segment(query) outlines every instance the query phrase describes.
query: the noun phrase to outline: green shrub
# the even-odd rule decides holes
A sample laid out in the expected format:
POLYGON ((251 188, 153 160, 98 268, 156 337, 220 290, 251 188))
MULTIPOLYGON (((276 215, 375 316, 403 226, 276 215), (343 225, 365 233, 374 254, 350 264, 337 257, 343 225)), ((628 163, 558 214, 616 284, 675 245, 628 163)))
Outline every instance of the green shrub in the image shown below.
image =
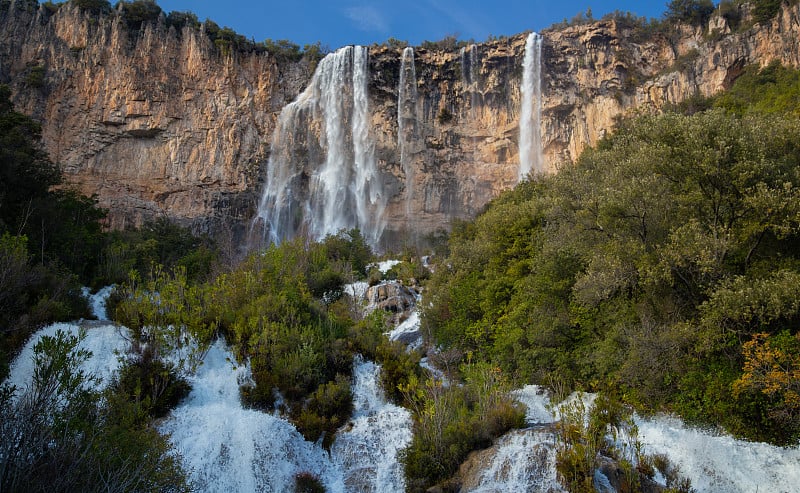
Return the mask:
POLYGON ((111 3, 107 0, 70 0, 70 3, 76 5, 83 10, 89 11, 96 14, 105 13, 111 11, 111 3))
POLYGON ((99 489, 119 491, 190 491, 186 477, 167 441, 143 418, 138 405, 119 395, 109 391, 102 395, 92 390, 97 378, 80 370, 81 364, 90 356, 90 352, 77 348, 83 334, 76 337, 58 330, 54 337, 44 336, 34 347, 34 371, 30 389, 16 389, 21 395, 12 400, 15 390, 4 384, 0 389, 0 468, 5 472, 0 478, 0 490, 5 491, 95 491, 99 489))
POLYGON ((181 402, 189 393, 191 389, 187 381, 178 375, 175 369, 169 364, 155 358, 152 350, 147 347, 138 358, 126 364, 120 371, 116 381, 111 387, 112 391, 133 403, 139 405, 144 413, 153 418, 160 418, 165 416, 181 402))
POLYGON ((484 364, 473 365, 462 368, 466 380, 463 386, 450 385, 445 387, 440 381, 430 380, 422 382, 413 376, 407 384, 399 386, 406 403, 412 410, 414 421, 412 443, 400 454, 409 491, 423 491, 437 483, 452 476, 471 451, 489 446, 493 439, 512 429, 524 426, 524 413, 519 405, 509 397, 509 383, 498 369, 484 364))
POLYGON ((339 374, 334 381, 330 381, 319 386, 316 391, 311 394, 306 403, 292 413, 292 420, 301 434, 308 440, 314 442, 322 438, 322 443, 325 448, 329 448, 332 444, 337 430, 349 420, 353 409, 352 394, 348 378, 343 375, 339 374))
POLYGON ((671 0, 667 5, 667 9, 664 15, 669 22, 683 22, 698 26, 705 25, 713 12, 715 8, 712 0, 671 0))
POLYGON ((196 14, 186 11, 188 12, 171 11, 167 16, 166 22, 168 26, 173 26, 179 34, 180 34, 184 27, 188 27, 196 29, 200 27, 201 25, 196 14))
POLYGON ((780 10, 784 0, 752 0, 753 10, 753 16, 755 21, 762 24, 770 22, 777 14, 780 10))
POLYGON ((43 88, 45 84, 45 79, 46 71, 44 65, 38 65, 30 68, 27 75, 26 74, 25 82, 28 87, 35 88, 43 88))
POLYGON ((129 2, 123 1, 118 4, 121 8, 122 17, 130 28, 135 31, 140 29, 145 23, 157 21, 163 10, 157 4, 154 0, 134 0, 129 2))

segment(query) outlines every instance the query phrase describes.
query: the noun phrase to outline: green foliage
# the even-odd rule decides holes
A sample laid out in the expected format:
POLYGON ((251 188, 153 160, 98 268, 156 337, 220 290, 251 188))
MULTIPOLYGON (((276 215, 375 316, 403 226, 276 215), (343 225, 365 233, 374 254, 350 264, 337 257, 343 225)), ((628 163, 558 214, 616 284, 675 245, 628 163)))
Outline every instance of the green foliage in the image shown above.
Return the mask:
POLYGON ((346 277, 355 276, 355 279, 363 279, 366 273, 366 267, 373 257, 373 253, 359 229, 356 228, 348 231, 343 230, 335 235, 328 235, 322 242, 328 260, 334 264, 340 265, 345 271, 346 277))
POLYGON ((689 480, 681 476, 677 466, 670 464, 665 456, 651 456, 642 452, 642 446, 638 439, 638 430, 633 421, 631 410, 621 404, 618 398, 607 393, 600 393, 588 406, 582 394, 558 406, 557 413, 559 420, 556 425, 556 468, 559 481, 568 491, 578 493, 590 493, 595 491, 593 479, 595 471, 601 468, 603 461, 611 460, 623 473, 620 477, 620 491, 646 491, 645 485, 652 485, 656 469, 666 478, 668 491, 687 493, 693 491, 689 480))
POLYGON ((441 381, 430 379, 423 382, 414 377, 400 387, 407 405, 412 410, 414 421, 414 433, 411 444, 401 454, 408 490, 413 491, 424 491, 429 487, 451 476, 471 451, 489 446, 494 439, 511 429, 524 426, 524 414, 519 406, 509 395, 509 383, 500 370, 485 364, 464 366, 465 385, 461 386, 443 386, 441 381))
POLYGON ((62 4, 60 3, 55 3, 51 1, 46 1, 41 4, 43 8, 44 8, 46 12, 52 15, 58 11, 62 4))
POLYGON ((780 10, 783 0, 752 0, 752 11, 754 20, 759 23, 766 23, 772 20, 780 10))
POLYGON ((168 412, 178 405, 180 401, 190 393, 190 387, 187 381, 178 374, 173 366, 154 357, 154 353, 149 347, 144 349, 143 353, 136 359, 123 366, 112 389, 116 395, 138 406, 143 414, 153 418, 160 418, 166 416, 168 412))
POLYGON ((200 27, 201 23, 195 13, 189 12, 171 11, 167 16, 166 20, 168 26, 173 26, 177 31, 179 35, 184 27, 188 27, 196 29, 200 27))
POLYGON ((389 48, 396 49, 403 49, 408 46, 408 41, 404 40, 400 40, 393 37, 391 37, 387 39, 386 44, 389 48))
POLYGON ((209 293, 203 286, 190 283, 183 268, 177 266, 172 272, 166 272, 159 266, 155 266, 148 279, 143 282, 136 273, 132 273, 131 279, 121 289, 123 296, 115 311, 115 319, 130 329, 134 336, 134 343, 147 349, 143 352, 146 361, 150 359, 161 360, 168 355, 180 355, 175 364, 174 370, 180 375, 193 371, 200 362, 202 355, 217 334, 219 323, 208 308, 209 300, 209 293))
POLYGON ((421 43, 420 48, 425 50, 436 51, 452 52, 469 45, 470 41, 459 40, 457 34, 449 34, 442 39, 437 41, 430 41, 426 40, 421 43))
POLYGON ((287 242, 253 254, 232 270, 201 283, 191 281, 180 263, 170 271, 157 265, 145 280, 135 272, 121 290, 122 294, 115 310, 115 319, 132 330, 138 344, 147 349, 142 361, 162 361, 165 355, 178 353, 188 355, 173 368, 148 366, 130 369, 132 381, 125 381, 126 392, 148 412, 156 412, 162 399, 173 403, 169 387, 174 381, 173 372, 179 377, 195 366, 204 349, 219 334, 225 336, 241 360, 250 360, 255 385, 242 388, 242 398, 247 405, 262 409, 272 409, 276 388, 284 396, 291 418, 308 439, 316 440, 324 435, 323 443, 330 444, 336 430, 346 422, 351 412, 349 377, 355 352, 376 354, 384 328, 382 319, 353 326, 345 300, 340 300, 344 279, 354 277, 353 265, 364 265, 371 260, 371 252, 358 231, 327 237, 323 243, 287 242), (155 373, 164 378, 149 381, 155 373))
POLYGON ((722 0, 718 5, 718 12, 726 21, 732 30, 737 30, 741 21, 740 0, 722 0))
POLYGON ((267 38, 262 44, 265 50, 273 57, 280 62, 286 63, 289 62, 296 62, 302 59, 302 54, 300 46, 288 40, 274 40, 267 38))
POLYGON ((798 332, 800 325, 796 304, 799 267, 800 199, 800 119, 747 109, 741 118, 719 109, 687 115, 644 116, 621 124, 617 132, 583 154, 577 164, 553 176, 527 182, 495 200, 473 223, 455 226, 450 238, 450 256, 441 262, 427 287, 423 323, 436 342, 500 365, 506 373, 520 380, 596 388, 610 383, 623 389, 626 399, 644 409, 678 411, 691 420, 721 424, 739 435, 762 440, 784 440, 776 420, 769 417, 770 399, 753 392, 733 396, 732 385, 742 375, 742 344, 756 333, 798 332))
POLYGON ((28 74, 26 75, 25 82, 28 87, 35 88, 43 88, 45 84, 45 77, 46 71, 44 65, 37 65, 32 67, 28 70, 28 74))
POLYGON ((117 4, 116 8, 120 10, 123 19, 132 30, 139 30, 144 24, 156 21, 162 13, 162 9, 157 4, 154 0, 135 0, 128 2, 123 0, 117 4))
POLYGON ((49 196, 49 188, 60 182, 60 175, 56 166, 49 160, 39 144, 41 132, 41 126, 28 117, 13 110, 10 100, 10 89, 4 85, 0 85, 0 226, 17 233, 24 228, 31 211, 31 201, 49 196))
POLYGON ((664 15, 667 22, 683 22, 698 26, 705 25, 713 12, 715 8, 712 0, 671 0, 667 5, 667 9, 664 15))
POLYGON ((295 408, 292 413, 292 418, 301 434, 308 439, 315 442, 322 437, 322 444, 326 449, 331 446, 337 430, 345 424, 353 410, 352 395, 348 378, 340 374, 334 380, 322 384, 312 393, 304 404, 295 408))
POLYGON ((161 218, 144 224, 140 229, 110 232, 103 237, 103 243, 99 248, 100 253, 94 274, 96 278, 91 284, 96 285, 105 285, 126 282, 130 271, 136 271, 141 278, 146 277, 154 265, 159 265, 168 270, 178 267, 185 268, 189 280, 193 282, 207 279, 211 274, 217 259, 217 251, 208 237, 195 237, 191 231, 164 218, 161 218))
POLYGON ((764 114, 788 114, 800 118, 800 71, 781 66, 779 62, 775 62, 761 69, 756 66, 749 66, 729 90, 716 96, 712 100, 715 106, 723 108, 736 115, 741 115, 753 113, 764 114))
POLYGON ((5 491, 148 491, 189 491, 186 479, 170 450, 167 440, 141 420, 135 405, 112 393, 102 396, 92 389, 97 378, 82 371, 79 367, 91 354, 77 347, 81 338, 58 331, 54 337, 44 336, 34 347, 34 370, 32 386, 21 392, 6 385, 0 389, 0 472, 0 490, 5 491))
POLYGON ((111 3, 107 0, 70 0, 70 3, 76 5, 83 10, 91 12, 95 14, 106 13, 111 11, 111 3))

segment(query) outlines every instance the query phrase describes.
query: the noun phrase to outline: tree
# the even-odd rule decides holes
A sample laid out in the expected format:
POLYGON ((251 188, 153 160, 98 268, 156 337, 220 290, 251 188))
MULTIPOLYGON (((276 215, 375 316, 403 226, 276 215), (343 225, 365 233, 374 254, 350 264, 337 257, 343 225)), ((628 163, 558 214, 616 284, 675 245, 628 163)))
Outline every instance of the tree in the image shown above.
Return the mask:
POLYGON ((672 0, 668 3, 665 18, 669 21, 685 22, 697 26, 702 26, 708 21, 715 8, 712 0, 672 0))
POLYGON ((7 492, 39 491, 62 492, 187 491, 186 478, 170 451, 168 442, 143 421, 134 404, 111 393, 102 397, 96 386, 96 377, 83 371, 80 367, 92 354, 78 346, 83 334, 71 335, 58 330, 54 336, 44 336, 34 347, 34 371, 30 388, 17 389, 6 384, 0 387, 0 490, 7 492))
POLYGON ((759 392, 769 399, 769 415, 783 426, 783 444, 789 445, 794 443, 800 431, 800 362, 800 332, 792 336, 788 331, 783 331, 773 336, 765 333, 754 334, 752 339, 742 346, 742 352, 745 359, 742 376, 734 382, 734 393, 738 396, 750 392, 759 392))
POLYGON ((48 196, 50 188, 60 182, 60 171, 49 159, 40 146, 41 126, 28 117, 13 110, 13 106, 10 100, 11 92, 8 86, 0 84, 0 230, 8 230, 15 234, 19 234, 25 230, 33 210, 34 201, 48 196))

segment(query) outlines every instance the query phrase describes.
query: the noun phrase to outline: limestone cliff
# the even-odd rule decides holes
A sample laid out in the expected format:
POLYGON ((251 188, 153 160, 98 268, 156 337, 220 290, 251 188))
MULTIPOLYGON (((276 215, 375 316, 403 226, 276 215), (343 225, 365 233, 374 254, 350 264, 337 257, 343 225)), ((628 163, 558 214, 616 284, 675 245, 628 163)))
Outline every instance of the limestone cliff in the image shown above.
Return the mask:
MULTIPOLYGON (((0 3, 0 82, 11 83, 17 107, 43 122, 43 136, 48 152, 62 167, 69 181, 86 193, 98 195, 101 204, 111 210, 111 226, 118 227, 162 214, 202 230, 216 230, 223 225, 245 226, 255 211, 266 170, 271 137, 279 111, 300 93, 312 77, 309 62, 281 63, 265 53, 220 53, 201 28, 169 29, 162 19, 132 32, 116 13, 96 16, 66 5, 53 14, 22 0, 0 3), (45 71, 42 84, 30 84, 33 70, 45 71)), ((398 144, 398 100, 402 48, 374 46, 369 51, 369 95, 377 164, 388 197, 385 215, 387 238, 405 237, 408 230, 421 234, 446 228, 451 219, 472 217, 493 197, 517 183, 522 67, 526 35, 517 35, 455 50, 415 49, 416 89, 415 125, 403 159, 398 144)), ((710 95, 728 86, 747 65, 779 62, 800 67, 800 6, 785 6, 771 23, 733 31, 722 16, 714 16, 707 27, 676 26, 672 35, 641 36, 615 19, 543 32, 541 133, 547 171, 557 171, 612 128, 616 117, 643 108, 659 109, 697 94, 710 95)))
POLYGON ((259 169, 265 158, 276 115, 304 86, 311 73, 307 64, 279 64, 267 54, 221 53, 201 29, 185 28, 180 33, 166 26, 163 18, 132 32, 116 13, 97 16, 65 3, 55 14, 21 1, 8 4, 0 14, 0 82, 10 83, 15 94, 16 107, 43 122, 43 141, 52 159, 63 168, 67 181, 86 194, 97 194, 101 205, 110 210, 110 227, 124 227, 158 216, 170 217, 199 230, 219 228, 223 222, 242 223, 249 218, 258 188, 259 169), (42 82, 32 87, 29 75, 33 69, 45 70, 42 82))

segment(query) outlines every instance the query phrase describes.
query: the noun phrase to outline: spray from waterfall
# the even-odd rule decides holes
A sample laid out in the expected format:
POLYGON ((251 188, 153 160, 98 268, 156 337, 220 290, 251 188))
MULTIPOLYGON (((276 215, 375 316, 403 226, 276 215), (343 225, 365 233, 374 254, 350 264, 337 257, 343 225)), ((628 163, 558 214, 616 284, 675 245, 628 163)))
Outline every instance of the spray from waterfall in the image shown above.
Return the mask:
POLYGON ((368 92, 368 49, 360 46, 348 46, 328 55, 320 62, 308 87, 296 99, 282 110, 273 135, 266 180, 256 216, 251 227, 251 237, 260 233, 266 241, 276 243, 303 234, 317 240, 345 229, 359 228, 367 241, 377 247, 385 227, 384 212, 387 200, 374 156, 375 140, 370 130, 370 116, 368 92))
POLYGON ((409 157, 411 146, 415 140, 417 133, 417 88, 414 51, 412 47, 406 47, 403 51, 401 59, 400 80, 398 94, 398 147, 400 154, 400 160, 405 176, 405 187, 406 215, 410 218, 413 195, 414 173, 413 167, 409 157))
POLYGON ((519 152, 520 158, 519 181, 525 180, 530 172, 539 173, 544 172, 544 163, 541 134, 541 108, 542 104, 541 79, 541 65, 542 37, 536 33, 531 33, 527 38, 523 60, 522 101, 520 124, 519 152))

